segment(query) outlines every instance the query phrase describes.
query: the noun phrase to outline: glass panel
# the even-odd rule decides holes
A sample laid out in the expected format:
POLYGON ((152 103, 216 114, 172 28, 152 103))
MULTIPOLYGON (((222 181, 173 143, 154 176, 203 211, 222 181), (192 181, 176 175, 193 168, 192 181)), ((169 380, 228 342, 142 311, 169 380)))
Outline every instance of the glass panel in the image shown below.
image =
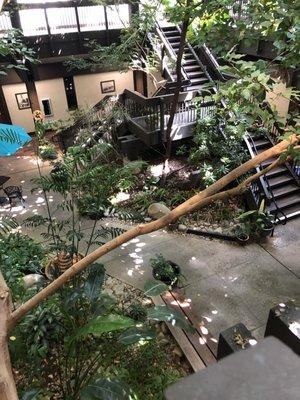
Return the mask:
POLYGON ((127 4, 118 4, 120 5, 115 5, 107 6, 107 10, 108 28, 111 29, 121 29, 126 27, 129 26, 129 5, 127 4))
POLYGON ((7 30, 12 28, 10 17, 8 12, 4 12, 0 14, 0 32, 3 33, 7 30))
POLYGON ((43 9, 32 9, 28 10, 20 10, 19 13, 22 28, 24 36, 44 35, 48 34, 46 21, 45 14, 43 9))
POLYGON ((75 8, 71 7, 65 8, 52 8, 46 9, 47 15, 48 20, 51 34, 65 33, 74 32, 78 32, 76 19, 75 8))
POLYGON ((106 30, 105 21, 104 7, 102 6, 86 6, 84 7, 78 7, 78 13, 80 25, 80 30, 83 31, 106 30))

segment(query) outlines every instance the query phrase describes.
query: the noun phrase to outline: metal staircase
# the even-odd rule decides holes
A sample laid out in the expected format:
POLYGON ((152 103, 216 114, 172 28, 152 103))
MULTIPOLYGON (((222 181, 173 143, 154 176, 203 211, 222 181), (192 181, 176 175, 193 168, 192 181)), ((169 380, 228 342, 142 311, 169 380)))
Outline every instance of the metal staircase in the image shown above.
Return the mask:
MULTIPOLYGON (((295 217, 300 216, 300 166, 297 164, 287 162, 270 171, 260 179, 259 186, 259 189, 256 182, 252 187, 252 195, 255 200, 255 206, 259 206, 259 203, 264 197, 266 201, 266 208, 273 216, 274 222, 280 223, 284 223, 288 220, 295 217)), ((273 142, 270 137, 262 136, 256 136, 248 134, 245 139, 249 151, 252 157, 264 151, 273 146, 273 142)), ((275 158, 270 158, 262 163, 257 169, 258 171, 266 167, 276 160, 275 158)))
MULTIPOLYGON (((187 42, 184 49, 183 62, 183 69, 185 76, 190 83, 186 88, 187 91, 201 91, 201 88, 206 84, 213 81, 208 73, 206 67, 203 65, 192 46, 187 42)), ((179 50, 180 42, 180 37, 181 33, 179 28, 176 26, 161 27, 160 29, 172 52, 177 56, 179 50)), ((177 80, 176 71, 172 70, 171 73, 174 82, 177 80)))

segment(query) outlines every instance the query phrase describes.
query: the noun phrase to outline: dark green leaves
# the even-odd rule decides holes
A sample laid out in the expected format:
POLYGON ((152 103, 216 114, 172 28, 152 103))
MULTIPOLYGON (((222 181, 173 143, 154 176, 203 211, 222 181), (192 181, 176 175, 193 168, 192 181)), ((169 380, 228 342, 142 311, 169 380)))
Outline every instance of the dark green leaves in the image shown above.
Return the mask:
POLYGON ((135 328, 130 328, 121 334, 118 340, 122 343, 128 345, 139 343, 147 342, 147 341, 155 339, 156 335, 155 330, 145 327, 133 327, 135 328))
POLYGON ((84 287, 84 293, 86 297, 88 297, 91 302, 92 302, 97 299, 100 295, 105 276, 105 269, 103 265, 101 264, 95 263, 90 267, 88 276, 85 282, 84 287))
POLYGON ((156 306, 148 310, 148 315, 147 313, 148 318, 153 320, 160 321, 168 322, 172 325, 174 326, 178 326, 180 328, 191 331, 195 329, 190 325, 185 317, 181 313, 174 309, 170 307, 162 305, 158 306, 156 306))
POLYGON ((130 318, 115 314, 111 314, 104 316, 99 316, 89 321, 86 325, 79 329, 75 335, 71 338, 71 342, 77 339, 81 339, 90 334, 97 336, 106 333, 114 331, 121 330, 134 326, 136 322, 130 318))
POLYGON ((157 296, 169 290, 169 286, 168 286, 162 282, 161 282, 157 280, 149 280, 151 281, 147 281, 144 287, 145 291, 145 295, 150 297, 155 296, 157 296))
POLYGON ((81 390, 80 395, 80 400, 132 400, 136 399, 136 397, 130 388, 124 383, 116 379, 108 379, 98 378, 88 384, 85 388, 81 390))

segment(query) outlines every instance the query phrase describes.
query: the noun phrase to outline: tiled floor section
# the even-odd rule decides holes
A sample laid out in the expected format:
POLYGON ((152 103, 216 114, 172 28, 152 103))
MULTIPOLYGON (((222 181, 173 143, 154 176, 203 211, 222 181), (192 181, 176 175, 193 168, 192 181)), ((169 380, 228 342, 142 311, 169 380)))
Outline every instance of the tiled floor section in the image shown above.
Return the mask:
MULTIPOLYGON (((276 229, 275 236, 262 245, 250 244, 244 247, 237 244, 193 236, 161 231, 139 237, 111 252, 100 260, 106 265, 108 273, 141 289, 148 278, 152 278, 149 263, 150 258, 159 253, 179 264, 186 279, 184 290, 187 297, 191 299, 196 313, 206 321, 208 329, 217 337, 220 331, 240 322, 244 323, 258 338, 262 338, 269 310, 272 306, 290 299, 300 302, 300 218, 276 229)), ((1 215, 14 215, 21 221, 25 217, 35 214, 46 215, 45 201, 41 192, 30 193, 34 185, 30 180, 38 175, 36 158, 31 156, 30 148, 13 157, 0 158, 0 174, 11 176, 9 184, 22 185, 26 202, 26 209, 16 207, 10 212, 8 207, 0 209, 1 215)), ((41 239, 40 234, 43 228, 36 229, 22 228, 24 232, 37 239, 41 239)), ((93 221, 87 219, 82 222, 86 238, 91 231, 93 221)), ((50 194, 50 207, 55 210, 59 198, 57 194, 50 194)), ((48 163, 40 163, 43 175, 47 173, 50 167, 48 163)), ((59 210, 55 212, 57 219, 64 218, 65 211, 59 210)), ((85 251, 84 246, 81 251, 85 251)))

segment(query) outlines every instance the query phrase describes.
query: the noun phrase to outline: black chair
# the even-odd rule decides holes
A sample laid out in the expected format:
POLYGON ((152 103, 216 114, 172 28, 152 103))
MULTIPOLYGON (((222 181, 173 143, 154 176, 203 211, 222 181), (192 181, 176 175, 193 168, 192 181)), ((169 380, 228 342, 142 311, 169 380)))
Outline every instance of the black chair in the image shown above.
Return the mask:
POLYGON ((9 186, 3 189, 9 200, 10 206, 12 209, 13 204, 16 200, 20 200, 21 204, 22 204, 23 208, 25 208, 25 204, 24 206, 25 201, 23 197, 22 196, 22 188, 18 186, 9 186))

